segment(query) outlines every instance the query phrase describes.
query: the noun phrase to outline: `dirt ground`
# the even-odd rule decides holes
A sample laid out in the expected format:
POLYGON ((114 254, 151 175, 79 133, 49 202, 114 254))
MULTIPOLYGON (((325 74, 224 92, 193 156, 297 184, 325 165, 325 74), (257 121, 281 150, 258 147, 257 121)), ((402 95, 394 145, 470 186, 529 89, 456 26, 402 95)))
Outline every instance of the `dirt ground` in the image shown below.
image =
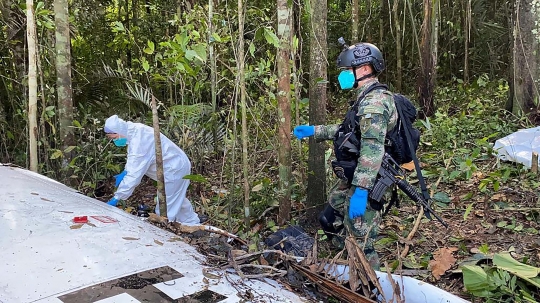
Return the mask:
MULTIPOLYGON (((379 239, 392 239, 384 244, 376 246, 383 266, 385 262, 402 273, 430 283, 463 298, 472 300, 464 290, 462 274, 459 269, 459 264, 479 264, 486 261, 495 252, 510 251, 515 259, 529 257, 529 264, 540 264, 540 237, 536 231, 540 230, 540 213, 539 196, 537 191, 523 191, 517 185, 513 188, 508 187, 502 188, 495 194, 489 196, 478 194, 468 199, 463 198, 468 194, 475 191, 477 183, 455 183, 447 189, 452 202, 444 208, 433 207, 450 227, 446 228, 435 220, 430 221, 424 217, 411 239, 407 239, 418 214, 418 209, 407 201, 403 201, 400 208, 391 212, 384 218, 379 239), (433 274, 428 264, 433 258, 434 252, 443 250, 450 251, 453 257, 448 269, 438 277, 433 274), (405 248, 409 249, 407 254, 400 258, 405 248)), ((150 207, 152 213, 155 206, 153 199, 157 191, 153 181, 145 177, 132 196, 127 202, 127 211, 136 214, 133 210, 142 203, 150 207)), ((234 247, 224 243, 210 243, 208 239, 202 241, 200 235, 186 237, 192 244, 198 246, 200 252, 207 255, 219 255, 231 249, 247 249, 239 246, 234 247)), ((106 201, 112 196, 114 180, 102 185, 100 200, 106 201)), ((336 253, 328 241, 319 242, 321 254, 330 256, 336 253)), ((306 231, 311 235, 316 235, 318 227, 306 227, 306 231)), ((260 229, 262 238, 272 232, 268 229, 260 229)), ((210 220, 207 224, 223 228, 219 223, 210 220)), ((267 220, 275 219, 275 213, 267 215, 267 220)), ((193 203, 197 205, 197 199, 190 193, 193 203)))

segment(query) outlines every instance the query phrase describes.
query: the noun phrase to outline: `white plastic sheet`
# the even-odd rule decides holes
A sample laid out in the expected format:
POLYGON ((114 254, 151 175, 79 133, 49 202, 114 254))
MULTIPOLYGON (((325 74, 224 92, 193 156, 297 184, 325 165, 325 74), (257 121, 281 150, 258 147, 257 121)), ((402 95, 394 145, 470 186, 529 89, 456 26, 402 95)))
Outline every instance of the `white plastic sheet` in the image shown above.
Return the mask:
POLYGON ((532 152, 536 152, 540 154, 540 127, 534 127, 536 128, 523 129, 497 140, 494 145, 494 150, 498 158, 504 161, 508 161, 520 163, 529 168, 531 167, 532 152))

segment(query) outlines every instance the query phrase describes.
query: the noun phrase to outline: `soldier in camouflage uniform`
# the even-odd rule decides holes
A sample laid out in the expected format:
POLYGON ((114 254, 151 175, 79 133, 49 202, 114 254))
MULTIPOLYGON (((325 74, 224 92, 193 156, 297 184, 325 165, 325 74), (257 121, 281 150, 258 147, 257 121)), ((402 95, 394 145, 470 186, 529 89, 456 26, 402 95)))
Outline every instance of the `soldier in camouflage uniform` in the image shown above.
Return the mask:
MULTIPOLYGON (((378 83, 377 77, 384 69, 384 61, 378 48, 368 43, 358 43, 343 50, 338 59, 338 67, 343 70, 338 78, 342 89, 356 88, 360 97, 357 115, 359 117, 360 145, 359 155, 352 181, 341 180, 332 188, 328 198, 329 204, 336 210, 344 214, 344 223, 354 235, 374 269, 379 269, 380 265, 378 255, 374 248, 374 242, 378 234, 378 230, 381 219, 381 212, 373 208, 368 201, 368 193, 374 184, 384 155, 386 134, 394 128, 397 122, 398 115, 394 103, 392 93, 383 89, 375 89, 363 96, 363 92, 372 85, 378 83)), ((302 125, 295 128, 294 133, 299 139, 313 135, 317 141, 334 139, 340 125, 320 125, 314 126, 302 125)))

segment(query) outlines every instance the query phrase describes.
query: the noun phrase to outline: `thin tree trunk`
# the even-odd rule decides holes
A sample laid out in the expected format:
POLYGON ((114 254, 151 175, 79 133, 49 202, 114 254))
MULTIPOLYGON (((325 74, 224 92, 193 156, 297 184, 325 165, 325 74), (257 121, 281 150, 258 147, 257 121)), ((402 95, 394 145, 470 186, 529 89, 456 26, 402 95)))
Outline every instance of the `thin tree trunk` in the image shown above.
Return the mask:
MULTIPOLYGON (((327 70, 327 0, 312 0, 310 16, 310 27, 311 31, 310 38, 310 59, 309 118, 311 125, 322 125, 326 123, 326 116, 327 70)), ((325 144, 316 142, 312 136, 309 141, 309 148, 307 202, 307 217, 314 223, 316 222, 318 213, 326 201, 326 183, 325 158, 325 144)))
POLYGON ((471 1, 473 0, 463 0, 466 4, 464 13, 465 15, 464 22, 465 20, 465 25, 464 54, 464 64, 463 71, 464 83, 467 84, 469 83, 469 45, 471 29, 472 14, 471 1))
POLYGON ((162 148, 160 135, 159 118, 157 110, 157 106, 155 98, 153 94, 152 95, 151 100, 153 123, 155 144, 156 164, 157 186, 160 215, 168 218, 168 210, 166 197, 165 184, 164 172, 163 165, 162 148))
POLYGON ((33 0, 26 0, 27 12, 27 33, 28 55, 28 119, 29 141, 29 162, 30 170, 37 172, 38 170, 37 141, 38 136, 37 119, 37 56, 36 27, 34 13, 33 0))
POLYGON ((399 20, 399 15, 398 11, 399 7, 399 0, 394 0, 392 12, 393 12, 395 26, 396 34, 395 44, 396 50, 396 89, 399 93, 402 89, 402 51, 401 30, 399 20))
POLYGON ((285 225, 290 218, 291 204, 291 189, 290 185, 291 177, 291 108, 290 104, 291 88, 291 81, 290 64, 292 39, 292 15, 287 0, 277 0, 277 35, 280 40, 280 44, 277 51, 277 64, 278 84, 277 88, 278 114, 278 146, 279 186, 279 191, 278 195, 279 203, 278 225, 285 225))
MULTIPOLYGON (((65 152, 68 147, 76 145, 72 127, 73 121, 73 108, 72 93, 71 70, 70 37, 69 27, 68 0, 54 0, 55 24, 56 29, 55 36, 57 86, 58 108, 60 141, 65 152)), ((71 174, 68 166, 73 157, 73 153, 70 151, 64 153, 62 166, 66 180, 71 184, 68 178, 71 174)))
MULTIPOLYGON (((293 9, 294 23, 293 27, 294 35, 295 39, 298 39, 298 43, 293 43, 292 50, 293 56, 293 74, 292 72, 294 86, 295 104, 295 125, 300 125, 300 102, 302 98, 301 94, 303 85, 301 80, 302 66, 302 35, 301 28, 302 24, 301 15, 302 17, 301 6, 299 1, 293 1, 293 9)), ((298 156, 299 159, 302 159, 302 140, 296 140, 297 144, 298 156)), ((304 179, 305 171, 302 166, 299 170, 301 179, 302 180, 304 179)))
POLYGON ((435 66, 433 50, 433 19, 433 0, 423 0, 424 6, 424 19, 422 27, 421 57, 422 67, 418 80, 419 101, 422 108, 420 115, 421 118, 432 115, 434 111, 433 94, 434 88, 435 66))
POLYGON ((358 42, 359 24, 359 0, 352 0, 351 13, 351 44, 358 42))
POLYGON ((512 112, 517 115, 526 114, 534 112, 537 113, 538 103, 540 99, 540 94, 538 84, 540 77, 540 59, 538 55, 540 51, 538 40, 540 38, 540 34, 534 33, 537 29, 537 25, 540 21, 538 8, 534 8, 535 0, 516 0, 515 9, 514 40, 513 63, 514 70, 513 77, 513 86, 514 90, 512 112))
POLYGON ((237 62, 238 66, 238 75, 240 90, 241 113, 242 127, 242 163, 244 182, 243 180, 244 190, 244 221, 246 230, 250 227, 250 189, 248 167, 249 169, 248 152, 247 114, 246 95, 245 74, 244 67, 245 63, 244 52, 244 17, 243 0, 238 0, 238 21, 239 29, 238 33, 239 37, 238 46, 238 58, 237 62))
POLYGON ((213 16, 214 0, 208 0, 208 53, 210 64, 211 94, 211 98, 213 113, 212 128, 213 134, 214 150, 217 154, 218 145, 219 147, 217 136, 217 111, 217 75, 216 77, 217 69, 217 61, 214 52, 214 38, 212 37, 213 33, 213 16))

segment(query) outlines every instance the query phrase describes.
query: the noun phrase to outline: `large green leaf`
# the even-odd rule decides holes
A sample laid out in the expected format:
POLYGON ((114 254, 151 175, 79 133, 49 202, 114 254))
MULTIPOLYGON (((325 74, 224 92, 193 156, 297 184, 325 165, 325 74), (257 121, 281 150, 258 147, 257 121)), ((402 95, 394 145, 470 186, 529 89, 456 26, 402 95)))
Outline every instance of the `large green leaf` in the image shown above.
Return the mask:
POLYGON ((475 265, 465 265, 461 267, 463 274, 463 279, 464 285, 469 292, 477 296, 482 297, 487 297, 492 293, 490 292, 491 286, 488 277, 487 273, 480 267, 475 265))
POLYGON ((503 253, 499 254, 495 254, 493 260, 494 265, 498 268, 503 269, 520 277, 525 278, 532 278, 537 277, 540 272, 540 268, 535 267, 521 263, 511 257, 510 253, 503 253))

